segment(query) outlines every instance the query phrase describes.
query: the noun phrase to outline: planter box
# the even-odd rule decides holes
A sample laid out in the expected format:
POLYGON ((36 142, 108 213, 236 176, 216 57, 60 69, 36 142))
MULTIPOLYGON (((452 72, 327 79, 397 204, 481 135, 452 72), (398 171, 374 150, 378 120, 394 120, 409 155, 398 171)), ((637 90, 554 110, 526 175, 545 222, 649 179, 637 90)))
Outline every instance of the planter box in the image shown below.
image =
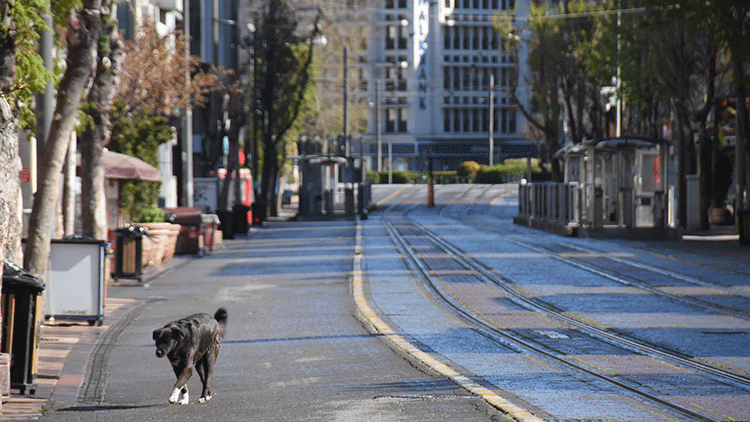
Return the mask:
POLYGON ((143 238, 143 265, 159 265, 164 261, 174 258, 177 241, 181 226, 177 224, 166 223, 141 223, 137 225, 145 228, 147 236, 143 238))

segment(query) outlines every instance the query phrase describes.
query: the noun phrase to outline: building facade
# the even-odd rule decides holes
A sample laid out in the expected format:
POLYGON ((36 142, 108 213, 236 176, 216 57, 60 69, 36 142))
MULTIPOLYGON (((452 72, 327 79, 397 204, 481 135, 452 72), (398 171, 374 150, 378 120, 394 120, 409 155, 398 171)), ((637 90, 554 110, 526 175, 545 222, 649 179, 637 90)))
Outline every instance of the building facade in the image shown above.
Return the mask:
MULTIPOLYGON (((364 85, 372 107, 366 150, 374 159, 370 168, 386 170, 391 159, 395 170, 423 170, 428 161, 433 161, 433 170, 454 169, 462 162, 472 160, 484 164, 501 162, 504 158, 523 157, 536 154, 536 144, 523 138, 522 118, 508 93, 516 74, 524 75, 525 57, 520 55, 518 64, 505 48, 505 42, 494 28, 492 18, 494 13, 505 12, 525 16, 528 12, 528 2, 520 0, 377 0, 372 8, 373 30, 368 46, 369 62, 364 85), (490 158, 490 144, 494 152, 490 158)), ((519 92, 519 99, 524 102, 526 97, 519 92)))

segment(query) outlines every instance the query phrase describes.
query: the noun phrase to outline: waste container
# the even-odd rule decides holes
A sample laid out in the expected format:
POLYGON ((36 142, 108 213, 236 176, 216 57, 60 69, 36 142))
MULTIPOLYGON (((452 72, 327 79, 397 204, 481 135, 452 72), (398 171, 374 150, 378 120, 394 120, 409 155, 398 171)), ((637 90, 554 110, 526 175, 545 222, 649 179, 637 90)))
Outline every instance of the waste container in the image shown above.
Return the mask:
POLYGON ((235 233, 240 234, 246 234, 249 229, 248 218, 251 208, 243 204, 235 204, 233 211, 234 213, 234 227, 235 233))
POLYGON ((45 287, 44 282, 5 258, 2 285, 2 327, 3 331, 2 346, 2 353, 10 353, 10 388, 19 389, 21 394, 25 394, 27 389, 33 395, 36 390, 35 378, 37 374, 39 326, 42 306, 39 297, 45 287))
POLYGON ((220 221, 220 228, 222 232, 223 239, 234 239, 235 229, 235 217, 233 212, 229 210, 217 210, 216 213, 220 221))
POLYGON ((746 209, 742 209, 738 210, 737 216, 738 220, 739 244, 742 245, 750 245, 750 208, 746 209))
POLYGON ((123 278, 136 279, 140 282, 142 278, 142 238, 145 234, 145 229, 142 227, 129 225, 115 230, 116 245, 115 246, 115 265, 114 278, 117 279, 123 278))
POLYGON ((261 203, 255 201, 252 205, 252 226, 261 226, 265 218, 265 206, 261 203))
POLYGON ((72 236, 61 239, 51 240, 50 256, 44 305, 44 318, 79 320, 87 321, 90 325, 101 325, 104 319, 105 293, 105 263, 108 252, 107 242, 81 236, 72 236))

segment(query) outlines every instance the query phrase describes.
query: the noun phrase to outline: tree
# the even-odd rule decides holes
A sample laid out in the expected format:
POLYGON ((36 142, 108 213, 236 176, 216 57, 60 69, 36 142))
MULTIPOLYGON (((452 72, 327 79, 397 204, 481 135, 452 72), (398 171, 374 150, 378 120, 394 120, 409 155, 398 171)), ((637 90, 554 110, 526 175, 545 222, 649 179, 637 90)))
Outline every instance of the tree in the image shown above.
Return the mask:
POLYGON ((137 37, 132 41, 126 43, 120 83, 118 84, 115 98, 120 100, 127 106, 124 110, 128 112, 145 110, 150 114, 168 116, 189 104, 203 105, 207 103, 209 93, 221 88, 218 69, 209 68, 207 72, 202 69, 200 59, 193 56, 188 64, 185 59, 187 45, 184 35, 179 29, 162 36, 157 32, 154 22, 146 21, 139 29, 137 37), (189 67, 192 77, 188 81, 185 76, 189 67))
MULTIPOLYGON (((154 115, 143 109, 127 112, 127 106, 120 100, 116 100, 112 112, 112 135, 107 146, 110 150, 128 155, 137 157, 154 166, 158 166, 158 146, 173 139, 173 128, 166 117, 154 115)), ((140 222, 146 222, 148 209, 156 206, 161 183, 148 181, 128 181, 120 183, 120 191, 119 204, 123 212, 131 221, 140 222)))
MULTIPOLYGON (((102 152, 109 137, 111 126, 110 115, 123 59, 123 42, 118 32, 116 13, 108 19, 102 19, 102 34, 98 42, 96 70, 91 88, 88 93, 83 109, 87 117, 86 128, 81 135, 79 145, 81 152, 81 173, 87 177, 81 177, 81 209, 82 235, 96 239, 107 239, 106 201, 104 190, 104 171, 102 163, 102 152)), ((108 9, 112 7, 111 0, 103 0, 102 7, 108 9)))
MULTIPOLYGON (((531 39, 521 39, 522 30, 514 25, 513 16, 503 15, 498 17, 496 24, 504 39, 503 45, 513 54, 517 70, 519 66, 520 50, 525 47, 529 49, 527 58, 530 71, 525 81, 529 88, 529 104, 524 104, 518 96, 519 78, 518 70, 511 79, 508 93, 516 106, 533 128, 541 133, 549 151, 553 153, 559 149, 559 129, 562 116, 562 105, 560 94, 563 55, 566 50, 562 34, 557 22, 549 19, 533 19, 545 16, 547 12, 546 6, 538 6, 532 3, 530 9, 529 29, 531 34, 531 39)), ((558 181, 562 178, 559 164, 553 159, 553 180, 558 181)))
POLYGON ((102 10, 102 0, 84 0, 82 9, 74 12, 69 16, 67 39, 68 52, 66 61, 67 68, 58 88, 57 102, 48 138, 45 145, 39 177, 40 182, 34 197, 34 202, 29 222, 29 229, 24 258, 24 267, 35 276, 45 280, 50 250, 51 224, 50 215, 54 215, 58 194, 60 175, 70 135, 74 125, 77 112, 84 90, 92 73, 97 50, 97 43, 102 31, 102 17, 112 10, 102 10))
POLYGON ((258 99, 256 105, 260 116, 260 124, 252 130, 257 130, 262 140, 263 150, 263 164, 261 182, 261 196, 255 200, 263 206, 267 216, 276 214, 275 188, 278 179, 280 146, 284 143, 285 137, 301 115, 306 96, 312 84, 311 78, 314 42, 319 30, 320 12, 314 23, 312 33, 307 37, 298 35, 296 15, 283 0, 270 0, 268 7, 260 18, 254 48, 255 65, 256 69, 252 98, 258 99))

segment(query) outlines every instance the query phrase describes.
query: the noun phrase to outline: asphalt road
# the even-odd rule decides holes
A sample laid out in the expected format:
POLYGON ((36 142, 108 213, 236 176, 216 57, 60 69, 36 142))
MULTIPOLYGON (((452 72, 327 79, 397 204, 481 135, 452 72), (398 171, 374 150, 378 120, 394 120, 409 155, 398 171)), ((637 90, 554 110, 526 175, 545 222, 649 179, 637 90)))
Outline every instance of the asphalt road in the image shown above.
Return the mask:
POLYGON ((121 323, 121 331, 106 348, 106 358, 97 375, 102 394, 84 403, 51 403, 42 421, 246 420, 269 421, 497 421, 506 420, 498 410, 393 348, 389 342, 372 334, 360 318, 352 297, 350 284, 355 225, 353 221, 268 223, 245 239, 226 241, 227 247, 191 261, 142 287, 110 287, 109 296, 143 300, 121 323), (191 404, 182 406, 167 403, 175 379, 167 359, 156 359, 151 332, 171 320, 196 312, 212 313, 222 305, 229 310, 229 322, 212 380, 213 400, 203 404, 196 403, 201 390, 197 374, 189 381, 191 404))

